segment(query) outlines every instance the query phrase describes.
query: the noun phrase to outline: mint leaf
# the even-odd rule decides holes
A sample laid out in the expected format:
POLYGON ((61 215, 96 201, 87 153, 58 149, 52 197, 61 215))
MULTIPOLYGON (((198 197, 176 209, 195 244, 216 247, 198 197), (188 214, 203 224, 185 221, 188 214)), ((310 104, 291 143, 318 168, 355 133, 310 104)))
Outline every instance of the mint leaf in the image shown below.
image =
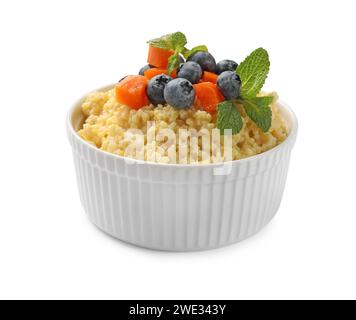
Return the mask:
POLYGON ((257 97, 246 99, 239 99, 238 102, 242 104, 246 113, 253 122, 265 132, 266 132, 270 129, 272 121, 272 112, 269 106, 273 100, 273 96, 267 96, 263 97, 257 97))
POLYGON ((170 39, 171 44, 174 51, 179 52, 183 51, 186 44, 187 44, 187 40, 185 35, 183 33, 179 32, 174 32, 176 33, 171 34, 170 39))
POLYGON ((159 38, 153 39, 148 41, 147 43, 148 43, 152 46, 163 49, 167 50, 171 49, 177 52, 181 52, 184 48, 187 43, 187 41, 186 37, 183 33, 179 32, 174 32, 176 33, 167 34, 159 38))
POLYGON ((232 134, 236 134, 239 133, 243 126, 243 122, 240 114, 235 104, 231 101, 226 101, 219 104, 218 107, 217 124, 217 128, 220 129, 220 134, 223 135, 225 129, 230 129, 232 130, 232 134))
POLYGON ((171 44, 169 40, 170 34, 168 34, 158 38, 157 38, 147 41, 147 43, 154 47, 155 47, 167 50, 171 49, 171 44))
POLYGON ((261 97, 256 97, 253 99, 252 99, 257 105, 262 107, 267 106, 268 106, 273 102, 274 98, 273 96, 259 96, 261 97))
POLYGON ((263 86, 266 78, 269 71, 270 63, 268 54, 266 50, 262 48, 259 48, 254 51, 237 67, 236 72, 239 76, 242 82, 241 96, 247 98, 255 97, 259 93, 263 86))
POLYGON ((182 52, 185 58, 188 59, 189 57, 197 52, 202 51, 208 51, 208 48, 204 45, 200 45, 195 47, 190 50, 186 49, 182 52))
POLYGON ((175 54, 170 56, 168 60, 168 74, 171 75, 173 71, 179 67, 180 61, 179 57, 179 53, 177 53, 175 54))

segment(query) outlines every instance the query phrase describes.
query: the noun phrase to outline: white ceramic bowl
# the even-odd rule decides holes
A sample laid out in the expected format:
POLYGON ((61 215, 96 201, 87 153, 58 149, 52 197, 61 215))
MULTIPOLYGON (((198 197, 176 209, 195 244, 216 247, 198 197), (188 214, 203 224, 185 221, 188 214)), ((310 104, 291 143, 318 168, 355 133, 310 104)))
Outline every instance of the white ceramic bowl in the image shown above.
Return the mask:
MULTIPOLYGON (((81 202, 91 221, 102 230, 119 239, 132 244, 153 249, 173 251, 185 251, 213 249, 240 241, 258 232, 271 220, 278 210, 282 197, 286 180, 291 151, 295 143, 297 132, 297 120, 291 109, 284 103, 278 102, 281 114, 285 120, 289 131, 289 137, 278 146, 262 154, 231 162, 231 173, 227 175, 215 175, 215 171, 221 164, 190 165, 147 163, 140 163, 134 160, 129 165, 125 158, 97 149, 78 136, 76 132, 84 120, 81 110, 82 98, 70 109, 67 120, 67 130, 73 153, 81 202)), ((105 90, 113 87, 113 85, 98 89, 105 90)))

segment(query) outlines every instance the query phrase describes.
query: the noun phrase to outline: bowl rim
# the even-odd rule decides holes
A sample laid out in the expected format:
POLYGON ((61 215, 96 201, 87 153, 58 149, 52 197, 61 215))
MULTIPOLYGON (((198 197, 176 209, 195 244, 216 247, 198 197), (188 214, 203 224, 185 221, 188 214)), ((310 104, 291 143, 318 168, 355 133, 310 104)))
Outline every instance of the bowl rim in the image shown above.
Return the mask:
POLYGON ((66 122, 67 129, 71 135, 75 137, 76 140, 88 147, 95 152, 101 153, 106 156, 116 160, 130 161, 132 164, 149 165, 161 167, 188 168, 200 167, 198 168, 208 167, 212 168, 216 167, 220 167, 224 165, 237 165, 241 163, 256 161, 261 158, 265 157, 277 151, 288 143, 293 143, 298 131, 298 120, 293 110, 289 106, 289 105, 282 100, 278 99, 277 104, 290 114, 291 122, 290 130, 287 138, 280 144, 264 152, 248 157, 236 160, 214 163, 195 163, 191 164, 167 163, 161 163, 149 161, 144 161, 119 155, 97 148, 79 136, 77 132, 74 128, 71 121, 73 113, 76 111, 83 99, 93 92, 100 91, 106 91, 115 87, 115 83, 92 90, 85 94, 72 105, 67 113, 66 122))

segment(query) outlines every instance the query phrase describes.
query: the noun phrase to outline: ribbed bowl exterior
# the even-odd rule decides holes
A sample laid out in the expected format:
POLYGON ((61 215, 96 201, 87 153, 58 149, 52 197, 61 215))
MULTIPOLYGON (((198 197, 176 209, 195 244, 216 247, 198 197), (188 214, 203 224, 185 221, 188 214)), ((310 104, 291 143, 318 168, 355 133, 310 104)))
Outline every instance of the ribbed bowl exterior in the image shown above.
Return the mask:
POLYGON ((190 251, 216 248, 240 241, 258 232, 271 220, 279 208, 285 185, 291 152, 295 142, 297 130, 295 118, 288 139, 280 145, 258 156, 232 162, 231 171, 229 175, 215 175, 214 170, 220 165, 170 165, 149 163, 127 162, 125 158, 110 154, 95 148, 80 138, 75 132, 70 112, 67 123, 67 129, 72 148, 81 202, 91 221, 105 232, 123 241, 152 249, 174 251, 190 251))

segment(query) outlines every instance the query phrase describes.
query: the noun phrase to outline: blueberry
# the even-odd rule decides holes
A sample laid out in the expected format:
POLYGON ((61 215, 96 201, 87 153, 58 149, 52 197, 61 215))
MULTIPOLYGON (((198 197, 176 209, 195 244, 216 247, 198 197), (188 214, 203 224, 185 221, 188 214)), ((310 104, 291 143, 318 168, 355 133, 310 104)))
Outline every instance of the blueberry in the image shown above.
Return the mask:
POLYGON ((188 58, 188 61, 193 61, 198 63, 201 67, 203 71, 215 72, 216 68, 216 62, 213 56, 208 52, 202 51, 198 51, 200 52, 197 52, 188 58))
POLYGON ((147 89, 147 94, 151 103, 156 105, 159 104, 165 104, 164 94, 164 90, 166 86, 173 78, 169 76, 164 74, 161 74, 154 77, 148 82, 147 89))
POLYGON ((239 76, 233 71, 223 71, 218 77, 217 81, 217 85, 223 95, 227 100, 234 99, 238 98, 241 88, 241 81, 239 76))
POLYGON ((221 61, 217 63, 216 72, 218 74, 220 74, 225 71, 235 71, 238 65, 235 61, 226 59, 227 60, 221 60, 221 61))
POLYGON ((153 66, 152 66, 148 64, 149 65, 146 65, 140 69, 139 74, 140 75, 144 76, 144 72, 149 69, 153 68, 153 66))
POLYGON ((179 78, 183 78, 188 80, 193 84, 197 83, 200 79, 202 75, 202 69, 198 63, 192 61, 188 61, 188 62, 181 64, 178 71, 177 76, 179 78))
POLYGON ((176 78, 167 84, 164 90, 164 97, 167 103, 177 108, 182 109, 190 107, 193 104, 195 96, 195 92, 192 84, 188 80, 181 78, 176 78))

